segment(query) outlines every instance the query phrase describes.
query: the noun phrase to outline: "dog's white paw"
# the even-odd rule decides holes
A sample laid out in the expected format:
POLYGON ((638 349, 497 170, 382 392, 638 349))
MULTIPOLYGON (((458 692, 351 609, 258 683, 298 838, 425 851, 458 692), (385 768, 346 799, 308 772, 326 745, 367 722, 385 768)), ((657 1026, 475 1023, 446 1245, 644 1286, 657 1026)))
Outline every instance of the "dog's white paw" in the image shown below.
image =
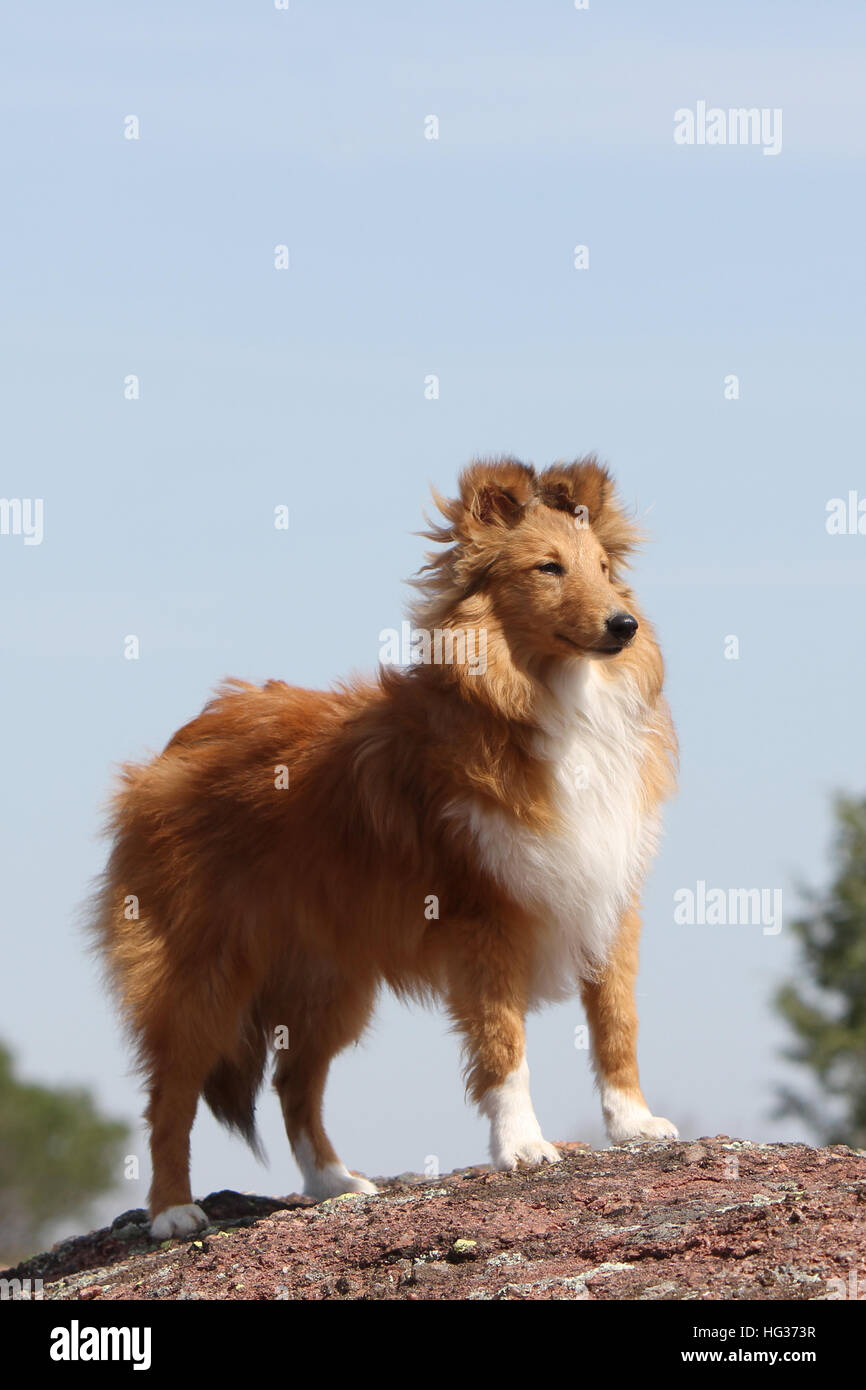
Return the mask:
POLYGON ((351 1193, 375 1195, 379 1192, 375 1184, 365 1178, 350 1174, 342 1165, 332 1164, 307 1176, 304 1188, 304 1194, 318 1201, 351 1193))
POLYGON ((308 1135, 304 1131, 293 1139, 292 1145, 295 1156, 304 1178, 303 1194, 319 1201, 351 1193, 376 1195, 378 1190, 374 1184, 365 1178, 351 1174, 342 1162, 338 1160, 320 1165, 317 1161, 316 1153, 308 1135))
POLYGON ((654 1116, 642 1102, 615 1088, 608 1088, 602 1095, 603 1112, 609 1137, 613 1144, 644 1141, 662 1141, 679 1138, 677 1127, 666 1118, 654 1116))
POLYGON ((612 1130, 610 1136, 613 1143, 617 1144, 640 1141, 661 1141, 669 1139, 676 1139, 680 1136, 678 1130, 672 1122, 663 1117, 658 1117, 648 1113, 646 1117, 640 1121, 634 1126, 620 1130, 612 1130))
POLYGON ((151 1223, 150 1228, 151 1237, 156 1240, 164 1240, 172 1237, 188 1235, 209 1225, 209 1219, 204 1211, 195 1203, 168 1207, 158 1214, 151 1223))
POLYGON ((512 1171, 522 1167, 537 1167, 547 1163, 556 1163, 561 1161, 562 1156, 555 1147, 540 1135, 514 1141, 506 1146, 497 1145, 491 1155, 494 1167, 503 1171, 512 1171))
POLYGON ((560 1161, 561 1156, 552 1144, 544 1139, 532 1105, 529 1088, 529 1070, 524 1058, 518 1067, 498 1086, 487 1091, 479 1104, 482 1111, 491 1121, 490 1150, 492 1164, 497 1170, 511 1171, 521 1166, 532 1167, 560 1161))

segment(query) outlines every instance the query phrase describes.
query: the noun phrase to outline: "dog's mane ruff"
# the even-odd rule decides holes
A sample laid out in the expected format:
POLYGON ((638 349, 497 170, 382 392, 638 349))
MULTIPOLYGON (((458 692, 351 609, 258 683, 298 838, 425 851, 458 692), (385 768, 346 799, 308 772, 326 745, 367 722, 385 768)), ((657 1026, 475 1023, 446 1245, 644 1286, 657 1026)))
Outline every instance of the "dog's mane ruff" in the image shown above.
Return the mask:
POLYGON ((425 564, 409 582, 420 595, 410 607, 410 618, 420 627, 431 629, 448 625, 460 604, 483 588, 485 579, 495 562, 498 535, 519 522, 529 507, 540 505, 575 516, 579 507, 586 509, 590 526, 609 556, 613 580, 620 583, 633 551, 644 541, 644 535, 618 500, 609 471, 591 454, 568 464, 558 463, 540 472, 511 457, 474 461, 460 475, 460 496, 446 499, 432 486, 430 491, 443 521, 424 516, 428 528, 415 533, 443 547, 425 554, 425 564), (498 494, 501 506, 490 505, 491 494, 498 494))
POLYGON ((410 618, 420 626, 435 627, 441 616, 453 610, 464 592, 464 584, 458 570, 458 555, 460 544, 457 522, 462 511, 462 504, 456 499, 446 499, 431 485, 432 498, 446 524, 440 524, 423 512, 427 528, 415 534, 446 548, 425 553, 425 563, 414 577, 409 578, 409 584, 418 591, 419 596, 410 606, 410 618))

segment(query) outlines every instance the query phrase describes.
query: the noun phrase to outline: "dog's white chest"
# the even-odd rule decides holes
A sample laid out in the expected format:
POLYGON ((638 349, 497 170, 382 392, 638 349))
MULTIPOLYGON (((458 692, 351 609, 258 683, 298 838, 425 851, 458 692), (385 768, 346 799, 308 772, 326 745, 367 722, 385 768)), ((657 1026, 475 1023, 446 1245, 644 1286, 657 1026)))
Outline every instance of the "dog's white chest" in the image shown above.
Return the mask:
POLYGON ((485 866, 517 902, 533 911, 538 924, 533 990, 534 1002, 564 997, 572 993, 577 979, 592 973, 604 961, 621 917, 641 881, 657 832, 657 818, 648 806, 642 784, 647 712, 631 686, 598 677, 592 665, 585 665, 571 685, 561 690, 536 752, 549 763, 554 780, 557 821, 555 830, 536 833, 508 814, 473 803, 463 811, 485 866))

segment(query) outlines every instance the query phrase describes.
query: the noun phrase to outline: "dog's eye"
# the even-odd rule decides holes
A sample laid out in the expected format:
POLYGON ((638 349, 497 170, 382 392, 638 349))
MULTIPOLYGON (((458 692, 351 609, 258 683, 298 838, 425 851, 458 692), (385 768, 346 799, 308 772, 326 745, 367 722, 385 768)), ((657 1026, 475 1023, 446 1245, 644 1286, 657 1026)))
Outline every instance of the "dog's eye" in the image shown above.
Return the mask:
POLYGON ((609 572, 609 563, 605 560, 601 560, 601 570, 604 575, 607 575, 609 572))
POLYGON ((536 566, 537 570, 542 573, 560 576, 564 574, 565 570, 563 566, 556 562, 546 562, 536 566))

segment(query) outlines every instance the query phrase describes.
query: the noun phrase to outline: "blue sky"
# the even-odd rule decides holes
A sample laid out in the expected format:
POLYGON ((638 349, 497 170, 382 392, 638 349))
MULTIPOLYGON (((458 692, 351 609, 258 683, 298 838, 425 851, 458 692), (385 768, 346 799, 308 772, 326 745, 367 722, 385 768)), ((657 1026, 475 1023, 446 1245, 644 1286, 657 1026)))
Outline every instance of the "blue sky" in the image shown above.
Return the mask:
MULTIPOLYGON (((801 1138, 797 1125, 769 1118, 783 1035, 767 1001, 794 963, 789 931, 676 925, 672 897, 681 886, 782 887, 787 917, 796 910, 796 881, 826 878, 830 793, 864 790, 862 598, 866 536, 827 534, 826 502, 866 486, 863 458, 863 10, 854 4, 592 5, 580 13, 569 3, 312 4, 59 5, 7 10, 1 47, 6 311, 1 377, 4 497, 45 499, 43 544, 0 535, 5 716, 3 1033, 28 1077, 91 1085, 107 1110, 134 1118, 141 1106, 118 1032, 76 927, 76 912, 105 856, 97 829, 114 762, 159 748, 225 674, 319 686, 377 663, 379 630, 399 624, 430 482, 446 493, 470 456, 508 451, 540 465, 597 449, 652 532, 634 583, 661 636, 682 750, 682 784, 647 891, 641 993, 643 1078, 651 1105, 690 1133, 801 1138), (698 103, 783 110, 783 150, 675 145, 674 111, 698 103), (290 506, 289 531, 273 530, 273 507, 290 506), (574 245, 589 246, 589 270, 573 269, 574 245), (138 635, 141 659, 124 660, 123 638, 138 635), (274 269, 275 245, 289 245, 290 270, 274 269), (140 400, 123 399, 128 374, 140 377, 140 400), (425 400, 424 378, 439 376, 439 400, 425 400), (427 115, 439 116, 439 140, 423 138, 427 115), (724 379, 737 374, 740 399, 724 399, 724 379), (139 117, 140 139, 123 138, 127 115, 139 117), (739 660, 724 659, 726 636, 739 638, 739 660)), ((328 1095, 329 1126, 346 1162, 371 1174, 484 1161, 486 1128, 463 1103, 456 1046, 441 1018, 384 1001, 372 1037, 337 1063, 328 1095)), ((530 1061, 537 1106, 548 1138, 601 1138, 585 1053, 572 1046, 580 1008, 563 1004, 530 1021, 530 1061)), ((284 1193, 297 1185, 274 1098, 259 1106, 271 1171, 202 1116, 192 1142, 195 1193, 228 1186, 284 1193)), ((148 1174, 122 1188, 122 1205, 143 1202, 148 1174)))

